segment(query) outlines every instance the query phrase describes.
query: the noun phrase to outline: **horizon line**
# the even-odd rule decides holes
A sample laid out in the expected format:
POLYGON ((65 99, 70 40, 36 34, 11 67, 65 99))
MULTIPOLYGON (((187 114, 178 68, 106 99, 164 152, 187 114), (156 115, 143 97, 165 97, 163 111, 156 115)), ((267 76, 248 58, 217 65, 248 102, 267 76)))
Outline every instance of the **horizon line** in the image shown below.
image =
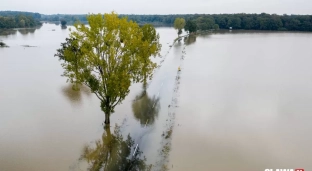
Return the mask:
MULTIPOLYGON (((259 15, 265 13, 265 14, 276 15, 308 15, 312 15, 312 14, 291 14, 285 13, 281 14, 273 13, 268 13, 264 12, 258 13, 247 13, 243 12, 235 13, 181 13, 163 14, 143 14, 127 13, 129 14, 123 13, 119 13, 115 11, 110 11, 112 12, 116 12, 119 15, 215 15, 238 14, 255 14, 259 15)), ((41 15, 80 15, 97 14, 101 14, 110 13, 110 12, 98 13, 94 12, 93 14, 92 12, 86 13, 79 13, 81 14, 75 13, 77 14, 71 13, 60 13, 46 14, 38 12, 26 11, 7 10, 0 10, 0 12, 24 12, 35 13, 39 13, 41 15)))

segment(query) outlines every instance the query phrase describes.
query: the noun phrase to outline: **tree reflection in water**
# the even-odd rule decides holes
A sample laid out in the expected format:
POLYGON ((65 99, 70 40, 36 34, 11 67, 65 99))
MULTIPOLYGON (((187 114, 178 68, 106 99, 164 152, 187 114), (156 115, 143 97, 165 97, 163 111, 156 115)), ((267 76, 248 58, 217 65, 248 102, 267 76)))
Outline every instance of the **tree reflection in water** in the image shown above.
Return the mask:
POLYGON ((23 29, 18 29, 18 32, 22 34, 23 35, 28 35, 30 32, 31 34, 35 33, 36 29, 37 28, 25 28, 23 29))
POLYGON ((189 45, 196 42, 196 35, 190 34, 189 36, 184 38, 184 41, 186 45, 189 45))
POLYGON ((66 25, 62 25, 61 28, 62 30, 67 29, 67 26, 66 25))
POLYGON ((97 171, 101 170, 108 171, 142 171, 151 170, 151 165, 146 165, 146 157, 140 158, 143 153, 137 148, 134 156, 133 153, 136 147, 134 141, 129 134, 125 140, 121 134, 120 127, 116 125, 113 134, 111 132, 109 127, 105 127, 104 132, 101 139, 97 140, 94 147, 90 145, 85 146, 80 160, 84 160, 88 162, 89 166, 88 170, 93 171, 97 171))
POLYGON ((17 30, 7 29, 0 29, 0 35, 2 36, 15 35, 17 32, 17 30))
POLYGON ((150 97, 149 96, 145 89, 144 89, 142 93, 136 97, 132 104, 132 108, 134 115, 135 119, 137 119, 140 123, 142 125, 152 125, 155 121, 155 120, 158 116, 159 111, 160 109, 159 98, 154 97, 156 96, 150 97))
POLYGON ((88 96, 92 95, 91 94, 91 92, 89 88, 85 86, 81 85, 77 87, 79 88, 73 88, 73 84, 69 84, 63 87, 62 88, 62 93, 71 103, 76 104, 80 104, 81 100, 82 100, 81 95, 82 97, 82 93, 88 96))

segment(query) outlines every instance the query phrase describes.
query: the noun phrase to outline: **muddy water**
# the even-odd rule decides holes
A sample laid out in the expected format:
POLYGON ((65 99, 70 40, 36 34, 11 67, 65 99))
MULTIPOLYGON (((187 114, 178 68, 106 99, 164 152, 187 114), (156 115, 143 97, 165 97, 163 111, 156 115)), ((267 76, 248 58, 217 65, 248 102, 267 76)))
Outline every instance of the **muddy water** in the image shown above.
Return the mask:
POLYGON ((134 171, 144 167, 159 170, 171 159, 166 167, 173 170, 213 170, 263 170, 267 168, 310 168, 311 141, 309 134, 311 130, 310 121, 312 89, 310 51, 312 34, 303 33, 253 33, 249 32, 237 33, 212 34, 195 38, 169 46, 176 37, 176 32, 171 28, 157 28, 162 46, 162 57, 155 59, 161 67, 155 71, 153 80, 149 82, 149 86, 144 90, 141 84, 132 84, 130 93, 123 103, 117 107, 111 118, 111 130, 104 130, 102 124, 105 116, 100 109, 98 100, 87 88, 81 87, 81 92, 75 92, 61 75, 62 69, 58 60, 53 56, 60 44, 69 34, 68 30, 55 25, 45 24, 39 29, 0 31, 0 39, 11 48, 0 48, 0 171, 9 171, 30 170, 34 171, 75 170, 85 170, 98 162, 105 162, 107 168, 124 170, 129 168, 129 163, 137 163, 131 166, 134 171), (108 162, 103 160, 103 156, 112 146, 111 155, 117 157, 108 162), (102 152, 90 157, 89 153, 94 151, 102 152), (181 66, 181 73, 176 71, 181 66), (92 162, 87 165, 86 160, 92 162))
MULTIPOLYGON (((108 164, 113 168, 129 158, 133 158, 133 150, 137 147, 137 152, 142 152, 138 161, 147 167, 157 162, 160 156, 158 152, 161 147, 162 138, 161 134, 164 130, 164 123, 168 114, 166 106, 170 102, 177 66, 173 54, 169 53, 169 45, 176 36, 174 29, 170 28, 158 28, 157 32, 161 35, 162 51, 163 58, 155 59, 163 66, 155 72, 153 80, 145 92, 140 84, 132 84, 129 96, 116 108, 115 112, 111 117, 111 127, 109 131, 103 129, 104 114, 100 109, 98 100, 86 87, 81 87, 81 92, 72 91, 71 86, 66 83, 66 78, 60 76, 63 71, 57 58, 53 57, 57 49, 69 34, 68 30, 52 24, 45 24, 38 29, 11 31, 6 30, 0 32, 0 39, 11 48, 0 48, 0 137, 0 171, 12 171, 29 170, 33 171, 78 170, 85 170, 93 165, 86 165, 86 161, 79 158, 86 159, 85 150, 88 146, 90 151, 95 150, 95 141, 102 142, 107 139, 113 140, 113 147, 117 152, 119 148, 126 149, 115 162, 108 164), (124 147, 124 142, 131 142, 124 147), (115 132, 117 123, 119 131, 115 132), (144 155, 147 161, 142 161, 144 155), (118 138, 122 135, 123 139, 118 138)), ((101 156, 89 160, 94 162, 101 160, 101 156)), ((102 143, 102 149, 106 150, 107 144, 102 143)))
POLYGON ((221 34, 213 34, 197 37, 196 40, 186 46, 186 56, 183 63, 179 93, 179 107, 176 111, 176 117, 172 143, 172 150, 170 154, 170 169, 184 171, 189 170, 221 170, 225 171, 254 170, 294 168, 312 169, 311 155, 312 107, 312 60, 311 56, 312 34, 308 33, 259 33, 247 32, 239 33, 234 32, 221 34))

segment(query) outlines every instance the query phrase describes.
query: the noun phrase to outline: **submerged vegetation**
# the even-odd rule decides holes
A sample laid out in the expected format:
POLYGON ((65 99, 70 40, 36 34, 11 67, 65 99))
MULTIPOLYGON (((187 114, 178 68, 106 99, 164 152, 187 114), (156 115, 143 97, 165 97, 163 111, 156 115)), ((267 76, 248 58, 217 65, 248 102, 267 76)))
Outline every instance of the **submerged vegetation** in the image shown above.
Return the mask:
POLYGON ((1 41, 0 42, 0 47, 8 47, 6 44, 1 41))
POLYGON ((182 30, 185 26, 186 22, 185 24, 185 19, 183 18, 176 18, 174 22, 174 27, 177 31, 178 29, 178 35, 179 37, 182 33, 182 30))
POLYGON ((159 37, 156 33, 155 29, 150 24, 140 28, 135 22, 129 21, 125 18, 118 18, 118 14, 112 13, 103 15, 102 14, 87 16, 90 27, 80 24, 75 25, 76 31, 71 32, 70 37, 66 39, 66 42, 61 44, 61 49, 58 49, 56 55, 62 62, 62 66, 64 70, 63 76, 67 77, 70 82, 74 84, 76 88, 81 84, 83 84, 90 88, 92 92, 101 100, 101 108, 105 115, 105 124, 110 125, 110 116, 114 111, 115 106, 121 103, 129 93, 129 87, 134 82, 144 82, 152 76, 152 71, 156 68, 156 64, 149 58, 158 54, 160 50, 159 37))
POLYGON ((197 25, 195 21, 193 20, 187 20, 186 23, 185 28, 184 26, 185 31, 190 32, 188 33, 193 33, 197 31, 197 25))

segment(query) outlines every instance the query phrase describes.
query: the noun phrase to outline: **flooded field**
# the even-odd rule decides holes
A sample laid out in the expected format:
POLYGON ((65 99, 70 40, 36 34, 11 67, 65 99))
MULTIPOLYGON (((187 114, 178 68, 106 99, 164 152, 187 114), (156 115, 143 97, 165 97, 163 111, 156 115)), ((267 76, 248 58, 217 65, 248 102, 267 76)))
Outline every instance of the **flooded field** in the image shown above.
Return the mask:
POLYGON ((106 170, 141 170, 145 169, 156 170, 263 170, 267 168, 312 168, 310 157, 312 152, 311 145, 312 141, 309 135, 312 129, 310 122, 312 109, 312 74, 310 70, 312 63, 310 48, 312 44, 312 34, 306 33, 230 32, 193 37, 169 47, 177 35, 173 28, 157 28, 162 46, 161 58, 156 59, 160 66, 155 71, 154 76, 146 90, 141 84, 133 84, 127 98, 116 109, 111 118, 111 129, 103 130, 104 113, 100 110, 100 101, 86 88, 82 86, 80 92, 73 91, 70 84, 66 83, 66 78, 60 76, 63 71, 58 60, 54 55, 56 50, 69 34, 68 30, 52 24, 44 24, 40 29, 1 31, 0 38, 10 48, 0 48, 0 171, 7 171, 32 170, 30 171, 83 170, 92 167, 101 167, 96 163, 105 163, 106 170), (108 151, 114 157, 109 161, 105 157, 108 151))
POLYGON ((310 122, 312 118, 312 74, 311 70, 312 60, 310 50, 312 43, 312 33, 292 33, 248 32, 238 33, 234 32, 224 34, 215 34, 197 37, 195 42, 186 47, 186 57, 183 63, 179 99, 179 106, 177 110, 170 157, 172 170, 230 170, 234 171, 243 170, 257 170, 261 171, 267 168, 277 169, 292 168, 299 168, 312 169, 311 156, 312 150, 311 146, 312 140, 310 133, 312 129, 310 122))

